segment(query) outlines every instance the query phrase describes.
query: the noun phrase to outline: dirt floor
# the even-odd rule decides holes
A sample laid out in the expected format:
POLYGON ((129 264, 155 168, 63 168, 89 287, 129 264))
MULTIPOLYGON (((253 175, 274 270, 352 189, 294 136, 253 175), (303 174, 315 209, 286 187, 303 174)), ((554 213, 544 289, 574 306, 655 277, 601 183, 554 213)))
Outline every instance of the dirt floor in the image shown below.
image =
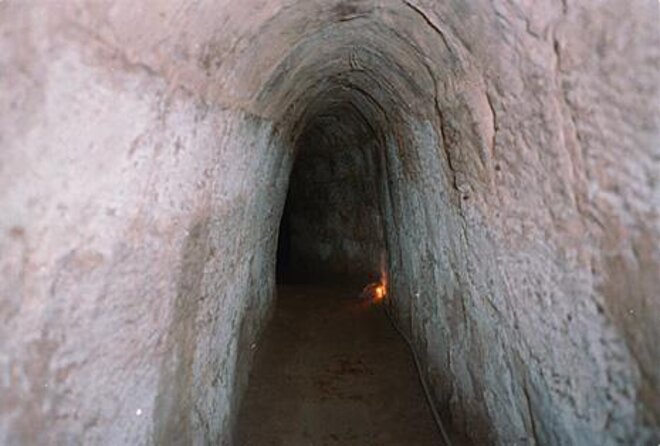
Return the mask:
POLYGON ((250 380, 238 421, 237 446, 329 446, 342 445, 379 446, 394 445, 419 446, 443 444, 423 394, 411 354, 379 305, 356 299, 356 290, 305 286, 281 286, 274 316, 259 345, 250 380))

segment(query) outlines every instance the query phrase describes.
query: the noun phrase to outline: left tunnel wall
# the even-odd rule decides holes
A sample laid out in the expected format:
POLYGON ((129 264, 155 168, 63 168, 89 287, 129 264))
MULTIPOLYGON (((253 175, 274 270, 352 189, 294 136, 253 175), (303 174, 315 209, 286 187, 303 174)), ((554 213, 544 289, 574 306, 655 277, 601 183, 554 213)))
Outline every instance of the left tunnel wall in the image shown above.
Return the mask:
MULTIPOLYGON (((127 18, 125 4, 105 9, 71 3, 56 11, 44 4, 1 5, 0 96, 0 203, 0 403, 0 444, 189 444, 229 444, 233 409, 245 374, 235 372, 249 362, 249 348, 268 313, 273 294, 275 241, 291 159, 269 123, 251 114, 216 104, 203 91, 177 84, 177 75, 194 79, 205 73, 169 70, 165 64, 138 62, 128 42, 111 42, 113 23, 132 29, 131 42, 141 44, 150 17, 160 23, 170 10, 136 11, 127 18)), ((189 64, 202 71, 206 66, 203 59, 189 64)), ((128 38, 115 28, 117 39, 128 38)))

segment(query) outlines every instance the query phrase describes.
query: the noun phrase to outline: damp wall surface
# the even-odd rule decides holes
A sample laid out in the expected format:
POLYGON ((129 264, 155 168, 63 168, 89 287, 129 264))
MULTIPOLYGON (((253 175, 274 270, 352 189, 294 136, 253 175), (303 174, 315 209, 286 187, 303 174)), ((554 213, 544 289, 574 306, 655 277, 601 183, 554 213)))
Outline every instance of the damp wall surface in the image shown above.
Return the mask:
MULTIPOLYGON (((439 411, 456 443, 640 445, 658 443, 660 434, 660 324, 660 123, 657 82, 660 65, 659 6, 656 1, 403 1, 205 1, 92 3, 1 2, 0 10, 0 444, 231 444, 233 419, 249 367, 251 348, 272 306, 277 232, 293 160, 306 129, 324 115, 337 120, 356 109, 377 141, 369 146, 390 289, 389 305, 415 345, 439 411)), ((348 124, 329 128, 333 140, 360 130, 348 124)))

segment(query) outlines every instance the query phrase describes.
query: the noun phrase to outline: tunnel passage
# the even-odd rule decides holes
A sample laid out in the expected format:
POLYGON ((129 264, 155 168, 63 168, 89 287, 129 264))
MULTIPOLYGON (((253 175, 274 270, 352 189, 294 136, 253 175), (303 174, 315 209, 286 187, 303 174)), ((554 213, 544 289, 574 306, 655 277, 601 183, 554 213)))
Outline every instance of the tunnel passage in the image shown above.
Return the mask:
POLYGON ((388 157, 396 163, 405 163, 406 174, 412 174, 420 144, 434 143, 416 140, 415 127, 426 113, 435 121, 435 84, 419 50, 411 46, 406 37, 389 27, 358 18, 347 20, 337 28, 327 27, 297 43, 264 83, 258 98, 261 107, 274 116, 276 126, 292 149, 293 164, 279 233, 276 276, 281 279, 312 281, 341 277, 349 281, 365 283, 376 280, 385 273, 387 246, 384 216, 393 205, 390 187, 399 180, 393 176, 403 172, 387 172, 388 157), (328 44, 321 47, 315 44, 320 40, 328 44))
POLYGON ((254 350, 273 306, 278 232, 290 181, 295 212, 284 212, 298 226, 297 266, 312 268, 302 275, 346 273, 369 273, 377 256, 356 257, 356 247, 382 250, 389 281, 389 308, 418 355, 436 407, 447 427, 478 444, 569 444, 602 445, 657 444, 660 440, 660 299, 660 246, 658 66, 660 43, 657 22, 660 4, 654 1, 364 0, 173 0, 136 6, 130 2, 0 2, 0 350, 0 444, 154 444, 171 437, 186 444, 228 444, 254 350), (321 185, 311 181, 330 173, 357 180, 364 193, 344 193, 343 205, 377 217, 369 237, 355 231, 354 213, 324 215, 305 194, 321 185), (341 135, 352 132, 367 145, 342 159, 365 165, 365 178, 348 172, 323 140, 352 145, 341 135), (325 221, 341 221, 328 248, 325 221), (304 156, 322 146, 328 149, 318 165, 304 156), (376 214, 361 205, 378 201, 376 214), (295 157, 308 168, 292 168, 295 157))
POLYGON ((385 114, 373 95, 356 87, 351 73, 340 73, 326 91, 319 90, 297 125, 300 134, 294 142, 294 159, 280 225, 277 253, 278 293, 273 317, 261 339, 237 422, 237 444, 305 444, 310 443, 416 445, 450 444, 425 386, 421 385, 419 371, 406 342, 383 310, 387 279, 382 195, 388 181, 383 164, 387 145, 385 135, 393 134, 385 114), (377 283, 381 286, 378 294, 371 287, 377 283))
POLYGON ((373 129, 353 103, 335 105, 310 119, 295 145, 295 159, 289 182, 289 188, 279 233, 278 252, 278 277, 281 282, 326 282, 336 279, 365 284, 379 280, 384 245, 378 184, 377 157, 381 147, 373 129))

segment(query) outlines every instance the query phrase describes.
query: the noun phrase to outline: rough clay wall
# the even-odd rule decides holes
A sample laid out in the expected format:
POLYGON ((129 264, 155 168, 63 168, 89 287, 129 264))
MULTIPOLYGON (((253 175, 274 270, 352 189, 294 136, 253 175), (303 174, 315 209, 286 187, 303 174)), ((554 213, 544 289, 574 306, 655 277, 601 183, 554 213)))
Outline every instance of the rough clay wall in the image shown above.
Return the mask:
POLYGON ((657 79, 660 61, 659 6, 655 0, 563 1, 274 1, 71 2, 0 2, 0 389, 0 444, 209 444, 230 439, 233 413, 249 358, 249 344, 268 311, 272 288, 275 241, 295 141, 305 123, 342 101, 358 108, 383 143, 377 154, 392 303, 401 322, 412 335, 433 387, 441 413, 453 433, 482 444, 657 444, 660 433, 660 298, 660 146, 657 79))
POLYGON ((392 288, 402 323, 408 325, 426 362, 428 376, 454 433, 460 433, 478 443, 590 444, 656 444, 660 438, 660 358, 659 340, 660 222, 660 146, 658 112, 658 2, 581 2, 512 4, 493 2, 491 14, 477 14, 468 6, 436 7, 429 21, 438 23, 467 76, 440 82, 438 123, 409 123, 407 157, 415 161, 402 163, 396 144, 390 143, 386 157, 389 179, 386 204, 392 288))
POLYGON ((217 444, 228 439, 237 400, 235 390, 243 382, 251 344, 272 300, 275 241, 291 158, 277 143, 270 123, 212 100, 176 82, 179 72, 168 58, 154 53, 152 35, 175 10, 142 8, 134 4, 22 2, 10 5, 3 2, 0 13, 0 111, 1 158, 0 190, 0 445, 152 444, 217 444))
POLYGON ((301 137, 289 184, 288 204, 286 208, 290 234, 290 267, 292 276, 301 280, 323 280, 340 278, 363 281, 376 280, 380 274, 383 236, 379 210, 379 202, 374 155, 378 149, 377 141, 361 118, 349 109, 338 111, 339 117, 329 116, 312 123, 301 137))

